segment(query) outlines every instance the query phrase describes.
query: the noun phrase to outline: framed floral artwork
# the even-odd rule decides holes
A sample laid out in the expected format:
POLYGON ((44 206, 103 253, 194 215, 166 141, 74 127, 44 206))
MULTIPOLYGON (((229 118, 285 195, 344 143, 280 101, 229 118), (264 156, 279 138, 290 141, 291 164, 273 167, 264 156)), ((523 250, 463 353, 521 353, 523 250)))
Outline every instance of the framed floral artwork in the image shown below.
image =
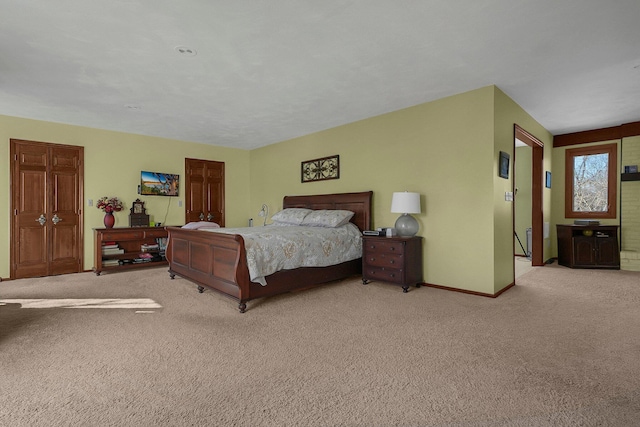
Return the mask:
POLYGON ((334 155, 332 156, 301 162, 301 183, 316 181, 335 179, 339 179, 339 155, 334 155))

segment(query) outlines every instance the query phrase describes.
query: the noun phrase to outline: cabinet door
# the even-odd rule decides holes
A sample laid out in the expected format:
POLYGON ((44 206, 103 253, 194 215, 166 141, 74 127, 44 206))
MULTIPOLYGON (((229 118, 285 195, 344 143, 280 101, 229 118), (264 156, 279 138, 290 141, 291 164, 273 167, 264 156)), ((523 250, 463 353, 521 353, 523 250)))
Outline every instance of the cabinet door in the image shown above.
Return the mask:
POLYGON ((603 238, 595 238, 596 242, 597 252, 597 259, 596 261, 598 265, 604 265, 615 266, 619 265, 619 252, 616 238, 607 237, 603 238))
POLYGON ((596 264, 595 253, 595 249, 593 237, 589 237, 575 236, 573 239, 573 244, 574 266, 591 266, 596 264))

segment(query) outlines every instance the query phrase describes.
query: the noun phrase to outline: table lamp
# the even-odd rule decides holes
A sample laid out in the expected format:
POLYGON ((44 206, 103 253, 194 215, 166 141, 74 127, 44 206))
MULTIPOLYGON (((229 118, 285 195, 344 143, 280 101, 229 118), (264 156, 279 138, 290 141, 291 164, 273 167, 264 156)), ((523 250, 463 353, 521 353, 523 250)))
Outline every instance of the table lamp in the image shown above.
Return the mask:
POLYGON ((263 226, 266 226, 266 223, 269 212, 269 209, 267 205, 265 204, 263 204, 259 213, 259 216, 264 218, 263 226))
POLYGON ((398 236, 407 237, 415 236, 419 229, 419 225, 415 218, 409 214, 417 214, 421 213, 420 200, 420 194, 413 192, 394 192, 392 197, 391 212, 394 213, 402 213, 395 223, 395 228, 398 236))

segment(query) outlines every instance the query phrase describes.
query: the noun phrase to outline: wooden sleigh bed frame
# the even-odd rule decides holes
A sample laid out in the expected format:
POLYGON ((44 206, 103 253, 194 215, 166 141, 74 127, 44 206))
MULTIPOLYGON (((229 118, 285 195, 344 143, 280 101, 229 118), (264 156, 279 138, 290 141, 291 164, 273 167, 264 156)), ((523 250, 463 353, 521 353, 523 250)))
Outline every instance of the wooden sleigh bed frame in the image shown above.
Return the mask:
MULTIPOLYGON (((169 272, 171 280, 177 275, 193 282, 197 285, 199 292, 203 292, 205 288, 216 290, 238 301, 241 314, 245 312, 247 302, 253 299, 272 296, 296 290, 311 288, 324 283, 341 279, 361 273, 362 265, 361 258, 328 267, 307 267, 279 271, 266 277, 267 285, 263 286, 250 280, 243 237, 235 235, 186 229, 178 227, 165 227, 168 231, 168 243, 165 256, 169 262, 169 272)), ((371 228, 371 209, 372 191, 366 192, 300 196, 284 196, 282 208, 337 209, 349 210, 355 213, 351 220, 362 231, 371 228)))

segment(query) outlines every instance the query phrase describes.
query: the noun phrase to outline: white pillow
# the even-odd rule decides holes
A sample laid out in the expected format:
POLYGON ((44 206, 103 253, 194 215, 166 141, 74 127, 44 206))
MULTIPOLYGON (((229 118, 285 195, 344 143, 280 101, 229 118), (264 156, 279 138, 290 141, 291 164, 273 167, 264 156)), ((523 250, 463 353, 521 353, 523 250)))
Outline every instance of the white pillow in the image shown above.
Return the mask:
POLYGON ((305 217, 301 224, 303 226, 322 227, 335 228, 347 224, 354 215, 354 212, 346 210, 314 210, 305 217))
POLYGON ((301 208, 288 208, 280 211, 273 215, 271 219, 274 222, 296 225, 300 225, 305 217, 312 211, 311 209, 301 208))
POLYGON ((204 221, 201 221, 197 222, 190 222, 180 228, 189 229, 196 229, 194 230, 203 229, 207 229, 220 228, 219 224, 211 222, 204 221))

